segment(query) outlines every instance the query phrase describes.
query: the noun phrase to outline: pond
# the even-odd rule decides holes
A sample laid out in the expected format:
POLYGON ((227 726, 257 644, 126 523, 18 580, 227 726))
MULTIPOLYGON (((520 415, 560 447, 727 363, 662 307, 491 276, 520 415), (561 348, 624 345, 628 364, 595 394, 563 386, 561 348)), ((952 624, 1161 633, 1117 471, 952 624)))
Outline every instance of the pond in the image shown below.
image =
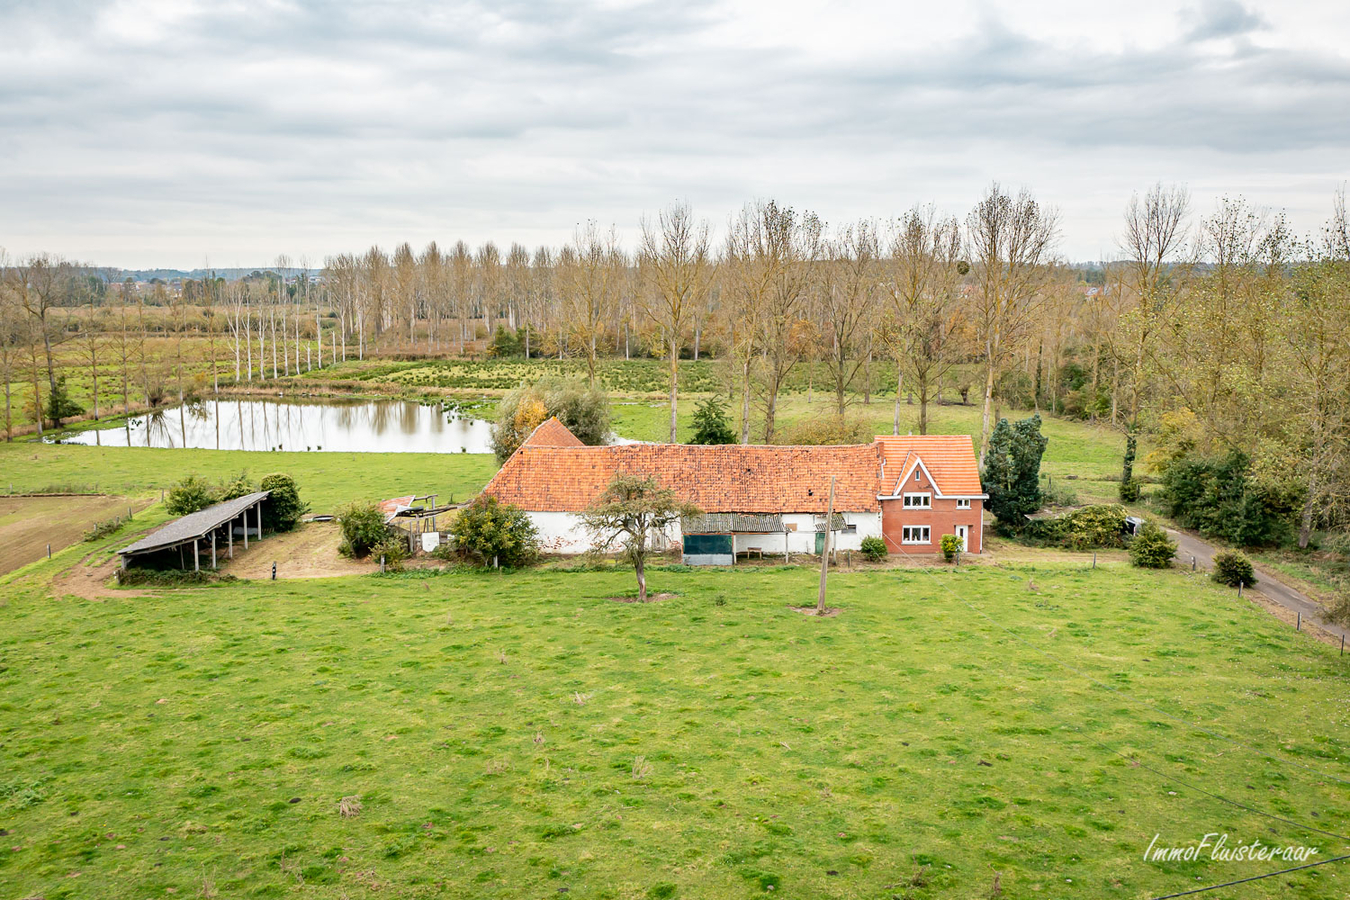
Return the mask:
POLYGON ((84 445, 265 451, 270 450, 297 451, 491 453, 491 423, 436 406, 401 400, 347 401, 333 400, 314 401, 275 399, 226 399, 191 403, 133 417, 111 427, 59 434, 50 440, 84 445))

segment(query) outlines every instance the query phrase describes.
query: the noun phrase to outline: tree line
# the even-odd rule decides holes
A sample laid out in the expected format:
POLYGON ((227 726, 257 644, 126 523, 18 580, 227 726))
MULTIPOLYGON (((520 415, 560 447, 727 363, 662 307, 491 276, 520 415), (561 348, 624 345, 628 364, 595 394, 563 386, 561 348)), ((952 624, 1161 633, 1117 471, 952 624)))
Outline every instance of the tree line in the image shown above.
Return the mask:
POLYGON ((1241 198, 1225 198, 1206 214, 1196 214, 1184 188, 1158 184, 1125 203, 1116 258, 1091 267, 1069 265, 1058 255, 1059 216, 1027 190, 1010 191, 994 183, 963 217, 920 204, 896 217, 834 224, 772 200, 749 202, 714 237, 711 223, 680 202, 643 221, 635 248, 624 248, 615 228, 588 221, 563 246, 401 246, 330 257, 316 280, 281 256, 275 269, 233 282, 212 278, 141 290, 65 260, 42 256, 4 265, 0 352, 9 432, 9 382, 29 382, 36 410, 63 398, 53 346, 70 341, 92 374, 84 393, 99 414, 99 359, 111 359, 122 402, 138 391, 147 403, 185 392, 183 337, 202 339, 211 387, 287 376, 354 357, 503 355, 578 359, 593 386, 602 358, 657 357, 667 362, 671 440, 675 439, 681 359, 716 358, 724 367, 742 441, 775 441, 781 398, 801 365, 824 372, 839 417, 855 402, 869 402, 880 372, 888 371, 895 388, 894 431, 901 430, 901 396, 917 398, 919 432, 928 429, 930 404, 952 389, 982 406, 981 453, 1004 404, 1107 423, 1128 436, 1123 485, 1131 482, 1135 435, 1148 431, 1158 446, 1148 463, 1161 470, 1171 459, 1239 450, 1266 472, 1299 481, 1305 521, 1330 510, 1343 519, 1347 505, 1347 387, 1350 382, 1350 233, 1342 191, 1320 233, 1296 236, 1281 215, 1259 212, 1241 198), (151 366, 142 347, 155 321, 171 344, 151 366))

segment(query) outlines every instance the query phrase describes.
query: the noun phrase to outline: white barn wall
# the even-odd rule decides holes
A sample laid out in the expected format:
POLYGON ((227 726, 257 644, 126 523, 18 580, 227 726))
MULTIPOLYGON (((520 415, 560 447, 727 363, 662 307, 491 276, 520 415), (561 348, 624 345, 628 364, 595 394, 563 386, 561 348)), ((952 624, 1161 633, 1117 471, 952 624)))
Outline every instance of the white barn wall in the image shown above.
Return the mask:
MULTIPOLYGON (((543 552, 567 555, 582 554, 591 548, 591 539, 579 515, 574 513, 530 511, 528 515, 538 531, 543 552)), ((844 512, 843 517, 847 524, 856 526, 856 533, 835 532, 835 546, 840 550, 859 550, 863 538, 882 535, 881 512, 844 512)), ((796 526, 796 530, 786 534, 788 549, 792 554, 815 554, 815 514, 783 514, 784 524, 796 526)), ((739 534, 734 537, 734 551, 762 550, 769 555, 782 555, 784 551, 784 533, 769 534, 739 534)), ((671 545, 680 546, 681 534, 678 523, 673 523, 667 531, 666 538, 671 545)))

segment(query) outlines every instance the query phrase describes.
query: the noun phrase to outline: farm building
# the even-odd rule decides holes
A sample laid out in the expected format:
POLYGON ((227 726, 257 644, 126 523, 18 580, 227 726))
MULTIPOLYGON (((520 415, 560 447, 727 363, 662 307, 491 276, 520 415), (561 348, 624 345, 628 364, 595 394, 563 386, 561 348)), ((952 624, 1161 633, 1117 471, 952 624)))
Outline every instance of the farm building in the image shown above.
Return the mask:
POLYGON ((556 418, 541 424, 493 477, 483 492, 527 511, 536 526, 545 552, 581 553, 592 543, 580 516, 600 495, 617 472, 650 476, 702 511, 654 538, 657 548, 680 543, 689 562, 722 564, 741 554, 819 554, 823 545, 831 477, 836 479, 832 547, 855 551, 867 536, 883 536, 891 553, 937 553, 944 533, 962 537, 969 552, 982 552, 983 495, 971 439, 963 436, 882 437, 870 444, 842 446, 802 446, 637 444, 595 447, 582 445, 556 418))
POLYGON ((262 538, 262 505, 270 496, 270 491, 260 491, 210 506, 172 521, 120 551, 122 569, 127 569, 133 564, 201 570, 203 554, 209 553, 209 568, 216 569, 220 553, 232 559, 235 536, 242 538, 244 549, 248 547, 249 537, 262 538))

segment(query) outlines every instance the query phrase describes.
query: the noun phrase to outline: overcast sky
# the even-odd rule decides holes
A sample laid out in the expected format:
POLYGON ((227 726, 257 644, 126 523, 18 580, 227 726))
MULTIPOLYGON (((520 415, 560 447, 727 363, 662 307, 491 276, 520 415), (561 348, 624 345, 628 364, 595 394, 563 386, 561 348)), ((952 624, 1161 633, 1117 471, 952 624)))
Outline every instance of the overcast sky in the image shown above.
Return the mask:
POLYGON ((0 246, 15 256, 43 249, 107 266, 256 266, 284 253, 319 265, 328 254, 405 241, 562 243, 585 218, 616 225, 630 241, 642 217, 681 197, 722 231, 730 213, 748 200, 770 197, 837 222, 862 216, 890 217, 921 201, 962 216, 992 180, 1028 188, 1062 213, 1061 254, 1073 260, 1115 255, 1120 214, 1131 193, 1159 180, 1188 184, 1197 215, 1228 193, 1288 214, 1297 231, 1314 230, 1330 212, 1333 192, 1350 174, 1350 2, 1201 0, 1193 5, 1130 0, 1107 12, 1079 0, 1004 3, 924 2, 557 3, 289 0, 0 0, 0 246))

